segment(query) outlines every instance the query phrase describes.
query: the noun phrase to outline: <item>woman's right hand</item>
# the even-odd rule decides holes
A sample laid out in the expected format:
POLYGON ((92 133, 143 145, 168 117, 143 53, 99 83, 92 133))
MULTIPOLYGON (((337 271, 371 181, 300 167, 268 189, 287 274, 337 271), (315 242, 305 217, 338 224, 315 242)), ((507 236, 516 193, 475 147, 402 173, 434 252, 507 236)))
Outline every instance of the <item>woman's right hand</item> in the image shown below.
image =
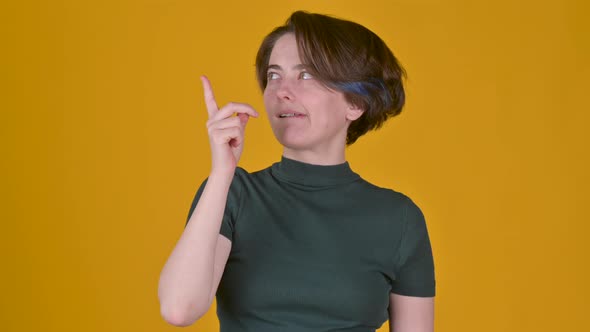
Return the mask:
POLYGON ((201 80, 203 85, 205 102, 208 113, 208 118, 207 125, 211 151, 212 163, 211 174, 222 174, 228 176, 233 176, 243 150, 245 127, 250 116, 258 117, 258 113, 248 104, 236 103, 230 103, 219 109, 214 96, 210 82, 206 76, 201 76, 201 80), (231 116, 236 113, 238 116, 231 116))

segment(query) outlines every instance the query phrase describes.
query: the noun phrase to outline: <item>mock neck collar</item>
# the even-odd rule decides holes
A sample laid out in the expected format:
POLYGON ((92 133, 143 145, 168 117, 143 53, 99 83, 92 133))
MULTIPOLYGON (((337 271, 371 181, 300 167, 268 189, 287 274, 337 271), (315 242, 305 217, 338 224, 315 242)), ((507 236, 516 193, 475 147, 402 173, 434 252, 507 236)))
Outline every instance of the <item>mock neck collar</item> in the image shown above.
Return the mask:
POLYGON ((282 180, 287 182, 306 186, 315 187, 331 186, 348 183, 356 180, 361 177, 352 171, 348 162, 335 165, 319 165, 311 164, 287 158, 282 155, 281 161, 273 164, 271 168, 273 175, 282 180))

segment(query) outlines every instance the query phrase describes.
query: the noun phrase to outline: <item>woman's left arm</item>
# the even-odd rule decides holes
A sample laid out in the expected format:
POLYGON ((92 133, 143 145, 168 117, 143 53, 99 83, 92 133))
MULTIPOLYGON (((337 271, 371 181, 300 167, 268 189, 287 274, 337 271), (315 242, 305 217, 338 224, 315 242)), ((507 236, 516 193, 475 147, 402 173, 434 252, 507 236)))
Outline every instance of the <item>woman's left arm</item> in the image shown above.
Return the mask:
POLYGON ((404 296, 392 293, 390 293, 389 319, 390 332, 434 332, 434 297, 422 297, 404 296))

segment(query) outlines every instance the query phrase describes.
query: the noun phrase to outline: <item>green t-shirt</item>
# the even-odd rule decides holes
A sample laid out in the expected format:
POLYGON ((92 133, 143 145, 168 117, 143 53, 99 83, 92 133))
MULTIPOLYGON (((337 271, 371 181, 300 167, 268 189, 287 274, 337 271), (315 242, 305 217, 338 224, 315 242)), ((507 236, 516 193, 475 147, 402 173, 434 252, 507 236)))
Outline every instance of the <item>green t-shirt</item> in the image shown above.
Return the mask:
MULTIPOLYGON (((327 166, 313 165, 282 157, 281 161, 263 170, 250 173, 238 167, 230 188, 220 233, 232 241, 232 248, 216 296, 221 332, 253 331, 257 332, 276 331, 284 332, 327 331, 367 332, 376 330, 387 320, 390 292, 407 296, 430 297, 435 295, 435 285, 433 256, 424 217, 418 206, 404 194, 370 184, 352 171, 348 163, 327 166)), ((197 192, 189 213, 189 219, 205 186, 206 179, 197 192)))

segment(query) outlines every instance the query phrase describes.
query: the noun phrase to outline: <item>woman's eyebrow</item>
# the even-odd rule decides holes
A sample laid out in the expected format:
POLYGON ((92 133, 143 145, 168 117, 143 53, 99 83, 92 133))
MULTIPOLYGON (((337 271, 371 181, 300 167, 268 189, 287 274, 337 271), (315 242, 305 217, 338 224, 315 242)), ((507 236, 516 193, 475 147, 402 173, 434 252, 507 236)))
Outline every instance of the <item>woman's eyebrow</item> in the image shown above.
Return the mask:
MULTIPOLYGON (((274 69, 274 70, 278 70, 282 71, 283 70, 282 67, 276 64, 273 64, 269 65, 267 70, 274 69)), ((299 70, 304 69, 307 67, 303 64, 298 64, 292 67, 293 70, 299 70)))

